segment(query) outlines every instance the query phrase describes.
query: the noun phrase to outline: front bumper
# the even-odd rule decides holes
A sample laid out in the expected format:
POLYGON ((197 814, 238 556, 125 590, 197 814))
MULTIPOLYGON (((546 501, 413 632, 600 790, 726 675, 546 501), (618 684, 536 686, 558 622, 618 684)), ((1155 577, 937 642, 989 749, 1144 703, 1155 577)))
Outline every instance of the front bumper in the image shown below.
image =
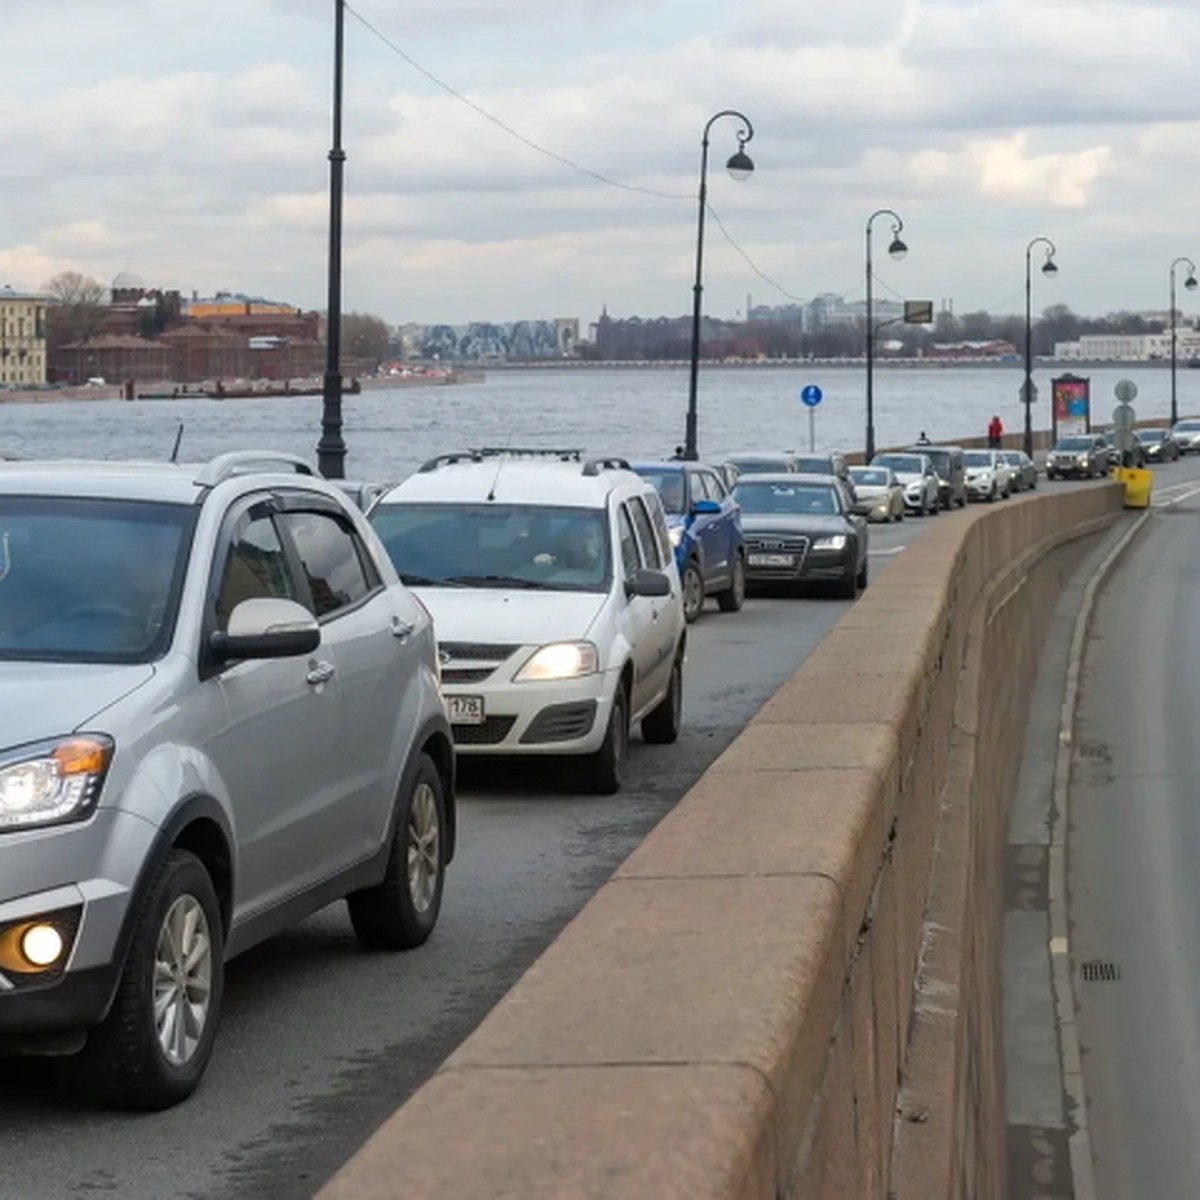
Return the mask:
POLYGON ((456 753, 470 755, 577 755, 595 752, 603 741, 619 675, 612 670, 566 681, 516 683, 490 680, 484 685, 442 686, 448 700, 454 697, 478 697, 482 699, 484 716, 481 723, 451 723, 456 753))
POLYGON ((69 935, 63 963, 41 975, 0 969, 0 1049, 17 1035, 84 1030, 98 1023, 106 1015, 121 966, 119 950, 130 903, 140 870, 152 852, 156 828, 139 817, 102 807, 85 821, 38 830, 0 834, 0 931, 33 920, 72 914, 61 921, 69 935))
POLYGON ((1047 463, 1047 474, 1056 475, 1084 476, 1103 470, 1102 466, 1089 459, 1086 463, 1076 459, 1050 459, 1047 463))
POLYGON ((799 584, 804 583, 831 582, 845 579, 856 571, 856 550, 849 544, 840 550, 816 550, 810 549, 790 555, 794 560, 791 565, 777 564, 769 566, 747 565, 747 582, 778 582, 799 584))
POLYGON ((1000 491, 995 477, 968 477, 966 481, 966 489, 970 499, 984 499, 1000 491))

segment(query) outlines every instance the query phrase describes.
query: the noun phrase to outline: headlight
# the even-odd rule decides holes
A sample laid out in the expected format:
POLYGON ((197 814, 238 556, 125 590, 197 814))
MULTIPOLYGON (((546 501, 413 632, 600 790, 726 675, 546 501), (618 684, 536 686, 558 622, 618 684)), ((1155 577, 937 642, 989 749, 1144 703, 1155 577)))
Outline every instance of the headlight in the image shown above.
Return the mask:
POLYGON ((33 827, 80 819, 94 809, 113 751, 112 740, 95 734, 37 744, 0 758, 0 831, 33 827))
POLYGON ((678 547, 684 535, 684 529, 682 525, 670 526, 668 531, 670 543, 674 547, 678 547))
POLYGON ((833 535, 815 539, 811 546, 815 550, 840 550, 845 547, 847 540, 846 535, 833 535))
POLYGON ((598 653, 594 643, 582 641, 549 644, 536 651, 515 676, 516 682, 567 680, 595 673, 598 669, 598 653))

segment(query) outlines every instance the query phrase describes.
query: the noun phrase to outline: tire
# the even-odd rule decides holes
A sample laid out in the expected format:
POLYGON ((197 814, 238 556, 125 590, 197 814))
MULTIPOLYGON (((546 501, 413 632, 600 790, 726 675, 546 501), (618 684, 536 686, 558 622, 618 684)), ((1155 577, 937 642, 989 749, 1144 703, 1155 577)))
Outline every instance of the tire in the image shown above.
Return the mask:
POLYGON ((867 590, 869 583, 869 556, 864 556, 863 564, 856 578, 856 583, 857 589, 861 592, 867 590))
POLYGON ((158 1112, 182 1102, 196 1090, 211 1057, 220 1012, 224 979, 224 925, 211 875, 192 853, 173 848, 158 869, 148 889, 136 922, 111 1009, 102 1024, 91 1032, 77 1063, 85 1089, 95 1100, 114 1108, 158 1112), (156 1018, 157 1000, 167 999, 161 1022, 156 1018))
POLYGON ((613 794, 620 790, 622 784, 629 739, 629 699, 622 683, 616 691, 604 740, 600 748, 594 753, 583 758, 580 763, 578 782, 580 789, 587 793, 605 795, 613 794))
POLYGON ((997 500, 997 491, 994 484, 987 497, 987 503, 992 504, 997 500))
POLYGON ((689 560, 685 567, 682 579, 682 590, 685 622, 691 624, 698 618, 703 608, 705 597, 704 582, 698 566, 694 560, 689 560))
POLYGON ((662 701, 642 719, 641 728, 643 739, 650 744, 671 744, 677 740, 682 722, 682 674, 683 652, 680 648, 674 660, 668 690, 662 701))
POLYGON ((856 571, 834 585, 834 594, 837 598, 853 600, 857 599, 859 591, 859 575, 856 571))
POLYGON ((412 949, 423 944, 432 933, 438 919, 444 886, 446 813, 445 785, 431 757, 422 751, 414 774, 397 806, 384 879, 377 885, 348 895, 347 902, 351 922, 360 944, 366 949, 393 951, 412 949))
POLYGON ((733 576, 730 586, 726 589, 716 594, 716 599, 721 612, 737 612, 743 607, 746 588, 746 569, 744 555, 738 551, 734 556, 733 576))

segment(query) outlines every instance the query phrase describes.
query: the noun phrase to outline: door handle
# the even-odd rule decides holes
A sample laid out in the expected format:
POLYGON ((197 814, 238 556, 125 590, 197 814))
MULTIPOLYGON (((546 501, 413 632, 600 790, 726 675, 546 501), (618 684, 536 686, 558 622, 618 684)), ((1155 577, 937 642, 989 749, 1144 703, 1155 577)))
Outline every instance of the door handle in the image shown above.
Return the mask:
POLYGON ((309 684, 314 686, 323 684, 329 681, 335 674, 335 666, 326 660, 311 664, 305 678, 309 684))
POLYGON ((406 640, 412 634, 416 627, 415 622, 406 621, 398 616, 393 616, 390 627, 391 635, 402 641, 406 640))

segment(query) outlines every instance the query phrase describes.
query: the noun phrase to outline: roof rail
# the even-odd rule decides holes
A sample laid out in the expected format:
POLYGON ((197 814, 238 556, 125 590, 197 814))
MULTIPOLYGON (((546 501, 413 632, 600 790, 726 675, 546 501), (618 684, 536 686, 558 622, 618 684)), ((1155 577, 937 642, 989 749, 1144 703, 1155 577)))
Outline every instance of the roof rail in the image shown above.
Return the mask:
POLYGON ((419 469, 418 473, 426 473, 431 472, 443 466, 451 465, 460 462, 478 462, 483 460, 478 451, 468 450, 440 454, 424 462, 419 469))
POLYGON ((604 456, 606 457, 589 458, 584 464, 582 475, 595 476, 603 470, 633 470, 627 459, 617 456, 604 456))
POLYGON ((218 455, 203 466, 195 478, 195 483, 199 486, 212 487, 232 477, 258 471, 285 472, 313 476, 317 474, 309 464, 298 456, 268 450, 264 451, 233 451, 218 455))
POLYGON ((444 453, 426 461, 419 469, 419 473, 427 473, 442 467, 461 462, 479 463, 486 459, 505 458, 549 458, 565 462, 581 462, 583 451, 579 448, 530 447, 507 446, 503 447, 477 447, 462 451, 444 453))

